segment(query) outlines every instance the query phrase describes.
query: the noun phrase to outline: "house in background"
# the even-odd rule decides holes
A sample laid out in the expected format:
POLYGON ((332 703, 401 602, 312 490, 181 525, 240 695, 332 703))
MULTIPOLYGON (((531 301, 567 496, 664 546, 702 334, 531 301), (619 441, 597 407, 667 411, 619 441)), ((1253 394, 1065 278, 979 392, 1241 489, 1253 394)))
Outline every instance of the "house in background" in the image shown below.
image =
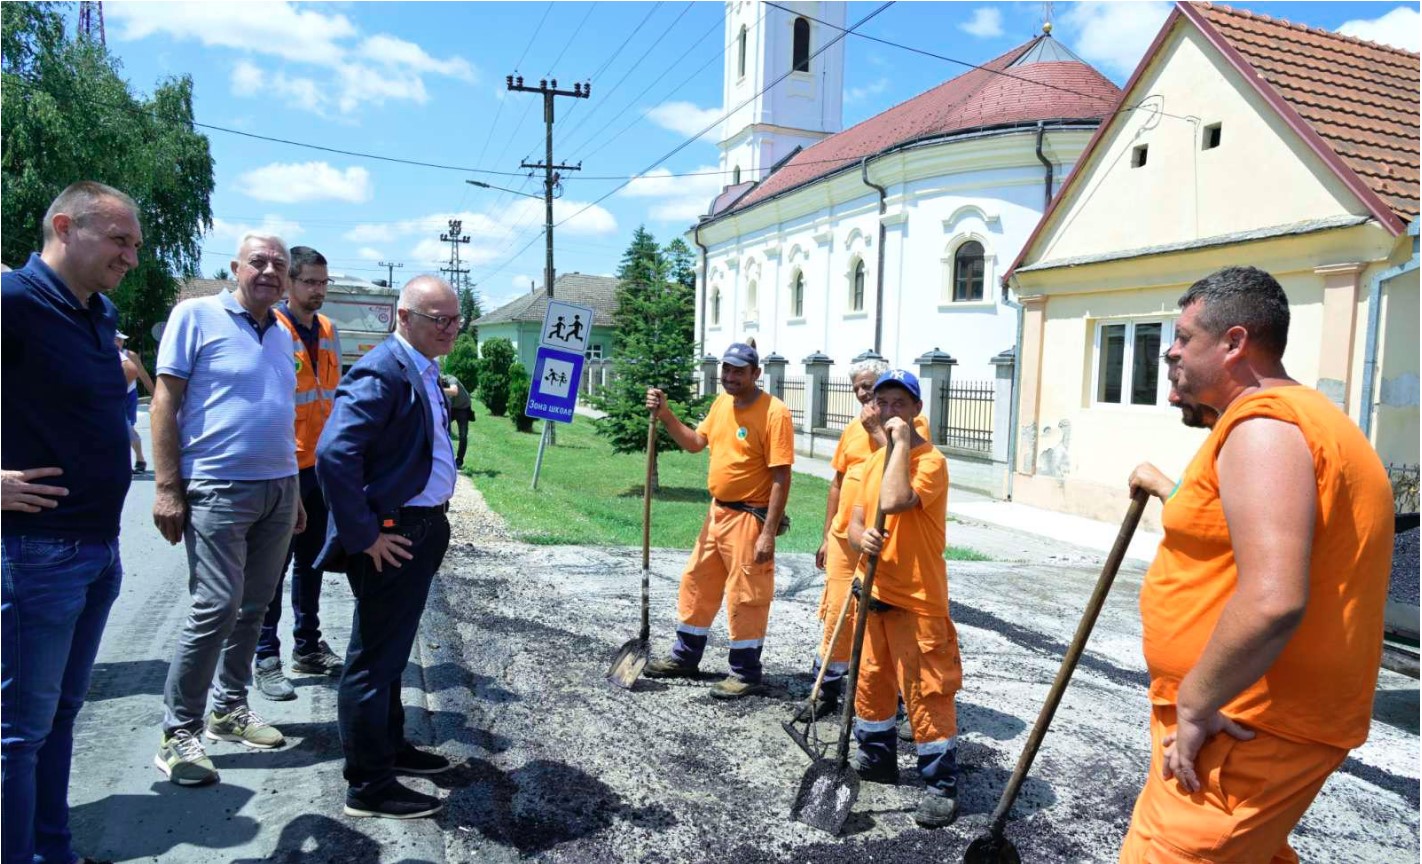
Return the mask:
MULTIPOLYGON (((533 370, 543 322, 548 306, 547 290, 539 289, 515 299, 475 320, 481 347, 491 338, 505 338, 513 343, 517 359, 527 370, 533 370)), ((613 317, 616 311, 618 279, 614 277, 592 276, 574 272, 556 276, 554 283, 555 300, 593 307, 594 318, 585 353, 589 360, 610 359, 614 337, 613 317)))
POLYGON ((1284 363, 1292 377, 1327 394, 1366 430, 1385 463, 1418 463, 1419 391, 1417 224, 1419 201, 1419 57, 1412 53, 1243 11, 1202 3, 1178 3, 1125 88, 1121 111, 1102 126, 1004 280, 1024 307, 1014 438, 1013 498, 1020 502, 1112 520, 1124 509, 1128 472, 1143 459, 1178 477, 1204 436, 1179 424, 1179 412, 1168 407, 1162 352, 1172 340, 1178 299, 1193 281, 1223 266, 1251 264, 1273 273, 1289 294, 1293 322, 1284 363))
POLYGON ((726 20, 725 105, 740 107, 727 116, 720 144, 722 168, 732 180, 687 238, 705 251, 697 290, 697 338, 706 353, 718 357, 728 344, 754 337, 763 356, 779 353, 794 365, 809 354, 827 355, 842 378, 853 357, 871 347, 903 367, 938 347, 958 361, 953 380, 994 378, 992 358, 1015 343, 1017 318, 994 291, 1004 264, 1016 256, 1058 185, 1120 95, 1118 88, 1049 35, 1039 36, 986 63, 842 132, 843 42, 813 54, 842 30, 846 5, 832 2, 730 2, 726 20))

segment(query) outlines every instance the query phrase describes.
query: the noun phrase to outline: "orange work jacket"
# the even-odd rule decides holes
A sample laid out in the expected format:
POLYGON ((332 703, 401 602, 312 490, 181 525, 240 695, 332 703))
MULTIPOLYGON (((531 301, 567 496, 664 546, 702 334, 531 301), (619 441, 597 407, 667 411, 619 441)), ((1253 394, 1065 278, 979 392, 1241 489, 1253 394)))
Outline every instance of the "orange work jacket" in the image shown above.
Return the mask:
POLYGON ((313 467, 316 460, 316 445, 326 422, 332 411, 334 396, 341 374, 341 359, 338 355, 334 328, 329 318, 318 313, 314 316, 319 333, 318 357, 314 367, 294 322, 279 309, 273 309, 276 318, 292 337, 296 373, 295 410, 295 429, 298 469, 313 467))

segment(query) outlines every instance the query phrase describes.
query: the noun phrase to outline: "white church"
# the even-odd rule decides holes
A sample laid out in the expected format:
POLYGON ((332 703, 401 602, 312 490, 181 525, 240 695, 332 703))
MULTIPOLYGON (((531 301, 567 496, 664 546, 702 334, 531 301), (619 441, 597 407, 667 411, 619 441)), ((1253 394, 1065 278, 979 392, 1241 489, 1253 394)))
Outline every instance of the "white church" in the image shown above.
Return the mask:
MULTIPOLYGON (((1017 309, 1003 302, 998 282, 1121 92, 1115 85, 1046 33, 851 128, 842 129, 845 39, 817 53, 846 26, 844 2, 786 2, 791 12, 760 2, 730 0, 728 6, 723 104, 729 110, 719 147, 721 167, 733 179, 686 238, 704 252, 697 288, 697 337, 707 354, 719 356, 728 344, 754 337, 763 357, 775 352, 788 360, 793 375, 808 354, 829 355, 834 376, 846 376, 851 359, 870 348, 902 367, 935 348, 955 357, 954 381, 992 379, 991 358, 1016 344, 1017 309), (788 77, 762 94, 768 84, 789 71, 788 77)), ((922 46, 954 55, 951 42, 922 46)))

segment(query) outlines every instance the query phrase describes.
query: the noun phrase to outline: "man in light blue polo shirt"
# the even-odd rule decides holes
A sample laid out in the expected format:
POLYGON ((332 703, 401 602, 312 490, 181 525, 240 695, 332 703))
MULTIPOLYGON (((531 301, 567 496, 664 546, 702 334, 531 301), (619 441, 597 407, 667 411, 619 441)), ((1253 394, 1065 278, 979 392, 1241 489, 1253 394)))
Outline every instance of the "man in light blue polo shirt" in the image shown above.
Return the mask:
POLYGON ((155 765, 177 785, 201 785, 219 778, 197 735, 266 750, 283 744, 283 736, 249 709, 246 697, 262 617, 278 586, 291 536, 304 528, 297 477, 295 427, 293 339, 270 312, 287 288, 289 256, 280 238, 251 234, 244 237, 232 265, 236 290, 180 303, 171 313, 158 354, 156 391, 150 408, 156 485, 154 522, 168 542, 186 541, 192 603, 165 683, 163 734, 155 765), (209 687, 213 705, 204 722, 209 687))

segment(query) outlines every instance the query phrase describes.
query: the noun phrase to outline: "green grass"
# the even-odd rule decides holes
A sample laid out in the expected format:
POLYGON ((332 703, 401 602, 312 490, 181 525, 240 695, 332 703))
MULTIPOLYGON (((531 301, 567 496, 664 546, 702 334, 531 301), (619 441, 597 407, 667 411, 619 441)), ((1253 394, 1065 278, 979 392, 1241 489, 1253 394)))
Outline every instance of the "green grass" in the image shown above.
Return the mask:
MULTIPOLYGON (((537 492, 530 488, 542 423, 533 434, 518 434, 508 417, 492 417, 484 410, 470 426, 470 439, 463 467, 492 509, 501 515, 517 538, 528 543, 554 545, 640 546, 645 454, 614 454, 606 441, 597 436, 591 419, 579 415, 573 424, 557 424, 557 445, 545 450, 537 492)), ((658 454, 660 491, 653 496, 651 542, 655 548, 690 548, 698 536, 710 499, 705 484, 708 455, 674 450, 658 454)), ((820 544, 828 482, 817 477, 794 473, 788 506, 793 526, 777 543, 778 552, 815 552, 820 544)), ((945 554, 949 560, 987 560, 975 550, 950 547, 945 554)))

